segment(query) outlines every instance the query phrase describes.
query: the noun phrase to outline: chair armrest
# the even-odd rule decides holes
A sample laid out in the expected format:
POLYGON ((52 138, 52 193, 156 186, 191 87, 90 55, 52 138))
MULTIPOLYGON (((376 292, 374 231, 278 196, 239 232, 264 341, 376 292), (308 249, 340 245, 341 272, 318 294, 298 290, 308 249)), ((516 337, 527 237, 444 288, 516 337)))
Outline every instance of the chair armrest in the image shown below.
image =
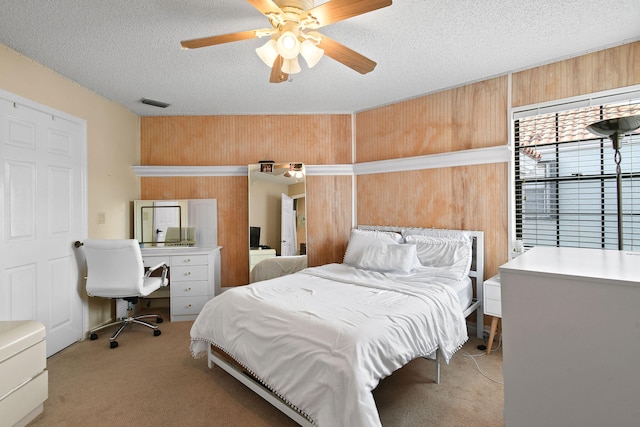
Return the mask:
POLYGON ((163 262, 149 268, 145 274, 145 278, 148 278, 154 271, 159 269, 160 268, 164 269, 163 270, 162 275, 162 282, 164 287, 166 283, 166 279, 168 268, 166 262, 163 262))

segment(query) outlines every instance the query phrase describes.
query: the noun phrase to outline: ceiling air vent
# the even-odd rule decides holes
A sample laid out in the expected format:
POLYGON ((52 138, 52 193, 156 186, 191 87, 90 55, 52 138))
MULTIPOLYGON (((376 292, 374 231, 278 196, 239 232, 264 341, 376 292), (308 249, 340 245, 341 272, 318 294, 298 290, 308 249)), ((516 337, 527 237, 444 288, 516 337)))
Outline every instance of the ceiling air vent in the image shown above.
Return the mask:
POLYGON ((149 99, 145 98, 142 98, 141 101, 144 105, 145 104, 161 108, 165 108, 169 106, 170 106, 170 104, 159 101, 149 99))

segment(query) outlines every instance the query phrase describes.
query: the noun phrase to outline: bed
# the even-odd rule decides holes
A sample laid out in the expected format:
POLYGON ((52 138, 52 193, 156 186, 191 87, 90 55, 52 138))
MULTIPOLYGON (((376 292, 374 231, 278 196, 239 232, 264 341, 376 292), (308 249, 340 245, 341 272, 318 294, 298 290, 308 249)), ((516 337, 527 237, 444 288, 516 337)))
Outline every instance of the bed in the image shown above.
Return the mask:
MULTIPOLYGON (((482 325, 483 232, 417 228, 362 226, 352 231, 343 263, 307 268, 295 273, 228 290, 208 302, 197 317, 191 329, 191 352, 194 357, 208 356, 209 367, 219 366, 301 425, 367 427, 381 425, 372 392, 381 380, 414 359, 426 358, 435 360, 435 382, 440 382, 440 360, 447 362, 468 339, 465 318, 476 310, 478 325, 482 325)), ((482 337, 482 328, 478 328, 478 336, 482 337)))
POLYGON ((266 280, 294 273, 307 267, 307 255, 298 255, 296 256, 279 256, 264 259, 256 264, 250 272, 250 283, 266 280))

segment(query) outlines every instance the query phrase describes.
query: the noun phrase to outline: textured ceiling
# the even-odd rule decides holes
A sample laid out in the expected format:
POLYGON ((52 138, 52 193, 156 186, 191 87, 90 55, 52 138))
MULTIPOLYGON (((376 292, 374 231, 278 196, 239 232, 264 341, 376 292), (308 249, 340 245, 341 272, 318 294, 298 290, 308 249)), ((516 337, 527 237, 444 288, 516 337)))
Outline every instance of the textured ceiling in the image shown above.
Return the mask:
POLYGON ((604 1, 600 0, 457 0, 395 0, 391 6, 321 28, 321 32, 379 63, 373 72, 362 75, 325 56, 312 70, 301 63, 303 70, 289 82, 273 84, 268 83, 270 70, 260 60, 253 50, 265 43, 266 39, 254 39, 193 50, 181 50, 179 41, 183 40, 267 27, 268 20, 244 0, 0 0, 0 42, 89 89, 143 116, 158 115, 288 114, 295 113, 350 113, 364 110, 498 75, 640 39, 640 7, 637 0, 604 1), (163 109, 139 103, 142 97, 172 104, 163 109))

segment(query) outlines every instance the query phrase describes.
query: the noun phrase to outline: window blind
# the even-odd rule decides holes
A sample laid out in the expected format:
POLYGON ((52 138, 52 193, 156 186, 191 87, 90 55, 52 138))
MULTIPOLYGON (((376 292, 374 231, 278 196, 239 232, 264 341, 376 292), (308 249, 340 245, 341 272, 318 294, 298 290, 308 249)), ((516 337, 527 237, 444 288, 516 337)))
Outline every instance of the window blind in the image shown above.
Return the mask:
MULTIPOLYGON (((634 98, 604 102, 598 105, 560 105, 514 115, 514 157, 515 225, 516 239, 522 240, 526 249, 537 245, 614 249, 618 248, 618 221, 615 153, 610 139, 598 137, 585 129, 588 125, 601 120, 640 114, 640 98, 635 91, 634 98)), ((621 149, 623 245, 626 250, 640 250, 640 130, 624 137, 621 149)))

